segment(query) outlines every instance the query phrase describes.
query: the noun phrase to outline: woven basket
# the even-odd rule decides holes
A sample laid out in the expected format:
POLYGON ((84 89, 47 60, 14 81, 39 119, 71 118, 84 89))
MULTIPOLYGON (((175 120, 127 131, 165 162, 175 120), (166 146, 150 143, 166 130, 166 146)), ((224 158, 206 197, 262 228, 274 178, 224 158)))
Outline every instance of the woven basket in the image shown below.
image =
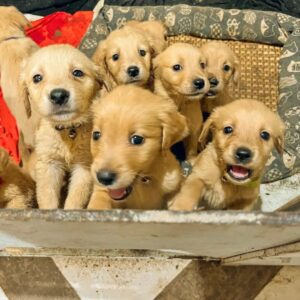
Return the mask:
POLYGON ((199 47, 209 39, 222 40, 239 56, 241 63, 240 85, 236 86, 230 86, 229 92, 234 99, 242 98, 255 99, 264 103, 271 109, 277 112, 286 125, 285 142, 285 150, 283 156, 274 150, 271 158, 268 162, 262 182, 267 183, 284 179, 300 171, 299 106, 300 92, 299 51, 300 47, 299 30, 299 20, 287 15, 251 10, 224 10, 217 8, 182 5, 162 6, 122 7, 105 5, 96 17, 81 44, 80 49, 89 56, 93 54, 99 42, 105 39, 110 32, 124 25, 128 19, 141 21, 152 20, 160 20, 168 27, 169 44, 176 42, 187 42, 199 47))
MULTIPOLYGON (((223 41, 239 56, 241 65, 240 84, 237 86, 233 84, 230 85, 230 93, 234 99, 242 98, 246 98, 258 100, 263 102, 275 112, 277 108, 278 96, 278 82, 279 74, 278 63, 282 48, 278 46, 266 45, 256 43, 233 41, 223 41)), ((179 36, 168 37, 168 43, 171 44, 178 42, 183 42, 192 44, 198 47, 210 40, 201 38, 181 35, 179 36)))

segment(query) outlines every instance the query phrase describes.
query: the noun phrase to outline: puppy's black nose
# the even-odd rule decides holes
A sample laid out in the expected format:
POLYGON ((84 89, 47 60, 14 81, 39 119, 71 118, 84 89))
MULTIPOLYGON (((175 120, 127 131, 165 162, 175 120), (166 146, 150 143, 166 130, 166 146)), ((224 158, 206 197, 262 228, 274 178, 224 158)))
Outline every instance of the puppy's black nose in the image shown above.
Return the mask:
POLYGON ((108 170, 99 170, 101 171, 97 172, 97 177, 98 181, 104 185, 108 186, 109 185, 113 184, 117 176, 117 174, 108 170))
POLYGON ((252 153, 250 149, 241 147, 236 150, 235 157, 237 162, 246 164, 246 163, 250 162, 252 157, 252 153))
POLYGON ((51 91, 50 96, 50 101, 54 104, 59 105, 63 105, 67 103, 69 99, 70 94, 67 90, 63 89, 55 89, 51 91))
POLYGON ((211 87, 216 87, 219 83, 218 79, 214 77, 210 77, 212 78, 209 78, 209 82, 211 87))
POLYGON ((205 84, 205 82, 202 78, 198 78, 194 80, 193 83, 195 87, 195 88, 200 90, 200 89, 204 88, 205 84))
POLYGON ((128 75, 131 77, 135 77, 139 75, 139 68, 136 66, 130 66, 127 70, 128 75))

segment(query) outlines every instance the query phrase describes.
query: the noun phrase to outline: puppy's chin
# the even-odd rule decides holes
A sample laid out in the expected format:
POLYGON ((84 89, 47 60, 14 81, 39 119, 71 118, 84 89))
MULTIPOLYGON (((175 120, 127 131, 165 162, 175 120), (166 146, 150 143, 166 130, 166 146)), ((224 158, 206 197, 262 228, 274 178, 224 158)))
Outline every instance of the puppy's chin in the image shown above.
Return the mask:
POLYGON ((228 164, 226 169, 224 177, 230 182, 235 185, 244 185, 250 183, 252 180, 253 174, 253 170, 250 169, 240 165, 232 165, 228 164))
POLYGON ((62 111, 55 113, 49 114, 48 117, 51 121, 56 122, 60 122, 65 123, 73 121, 78 117, 78 113, 77 115, 76 111, 63 111, 62 109, 62 111))
POLYGON ((139 86, 144 86, 147 82, 147 80, 139 78, 133 79, 135 78, 129 78, 131 79, 127 79, 123 84, 133 84, 139 86))
POLYGON ((189 101, 198 101, 202 99, 203 97, 204 99, 205 94, 203 93, 197 93, 193 94, 185 95, 189 101))
POLYGON ((190 101, 198 101, 202 99, 205 95, 205 92, 203 91, 176 91, 176 92, 178 95, 187 99, 190 101))

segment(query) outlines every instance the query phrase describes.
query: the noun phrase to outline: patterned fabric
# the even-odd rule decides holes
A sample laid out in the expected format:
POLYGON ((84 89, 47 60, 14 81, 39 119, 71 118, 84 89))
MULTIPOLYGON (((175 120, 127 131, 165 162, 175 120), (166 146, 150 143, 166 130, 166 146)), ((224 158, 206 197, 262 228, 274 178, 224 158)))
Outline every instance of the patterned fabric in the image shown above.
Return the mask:
MULTIPOLYGON (((27 29, 27 35, 33 39, 38 44, 42 47, 50 44, 65 43, 70 44, 77 47, 83 35, 86 31, 91 22, 93 14, 92 12, 79 12, 73 15, 65 13, 55 13, 32 23, 32 27, 27 29)), ((8 108, 2 96, 1 89, 0 92, 0 147, 5 148, 18 164, 20 160, 18 149, 18 131, 15 120, 8 108)))
POLYGON ((300 171, 300 63, 299 51, 300 45, 300 19, 279 13, 233 9, 225 10, 217 8, 195 7, 185 5, 145 7, 122 7, 105 5, 93 22, 81 43, 80 49, 89 56, 93 54, 99 42, 105 38, 109 32, 120 27, 129 19, 144 20, 161 20, 168 27, 169 35, 173 36, 182 34, 206 38, 229 40, 249 41, 282 46, 283 50, 280 61, 279 98, 278 111, 286 126, 285 151, 282 157, 274 150, 267 164, 263 182, 270 182, 282 179, 292 175, 300 171))

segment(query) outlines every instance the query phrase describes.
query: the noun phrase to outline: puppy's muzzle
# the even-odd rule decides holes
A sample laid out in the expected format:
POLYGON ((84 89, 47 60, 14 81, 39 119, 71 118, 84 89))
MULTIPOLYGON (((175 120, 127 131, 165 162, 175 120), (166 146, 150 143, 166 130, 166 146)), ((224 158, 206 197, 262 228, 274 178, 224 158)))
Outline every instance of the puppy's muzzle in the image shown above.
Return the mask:
POLYGON ((205 87, 205 83, 204 79, 200 78, 196 78, 193 82, 194 87, 198 90, 200 90, 204 88, 205 87))
POLYGON ((140 72, 139 68, 136 66, 130 66, 129 68, 128 66, 127 73, 128 75, 133 78, 138 76, 140 72))
POLYGON ((252 160, 253 155, 251 150, 247 148, 243 147, 241 147, 237 149, 235 153, 235 159, 237 163, 247 164, 248 163, 252 160))
POLYGON ((212 88, 216 87, 219 83, 218 79, 216 77, 213 77, 209 78, 210 87, 212 88))
POLYGON ((108 187, 112 185, 113 185, 116 180, 117 176, 117 173, 113 172, 112 171, 103 169, 104 170, 101 170, 96 173, 97 179, 100 183, 107 187, 107 191, 109 195, 113 200, 118 201, 125 200, 131 193, 133 189, 132 186, 123 187, 115 189, 112 189, 108 187))
POLYGON ((117 174, 111 171, 107 170, 101 170, 95 175, 97 176, 97 180, 102 184, 106 186, 112 185, 115 181, 116 180, 117 174))
POLYGON ((54 105, 58 105, 60 106, 64 105, 68 102, 70 95, 69 91, 68 91, 64 89, 53 89, 50 93, 50 100, 54 105))

